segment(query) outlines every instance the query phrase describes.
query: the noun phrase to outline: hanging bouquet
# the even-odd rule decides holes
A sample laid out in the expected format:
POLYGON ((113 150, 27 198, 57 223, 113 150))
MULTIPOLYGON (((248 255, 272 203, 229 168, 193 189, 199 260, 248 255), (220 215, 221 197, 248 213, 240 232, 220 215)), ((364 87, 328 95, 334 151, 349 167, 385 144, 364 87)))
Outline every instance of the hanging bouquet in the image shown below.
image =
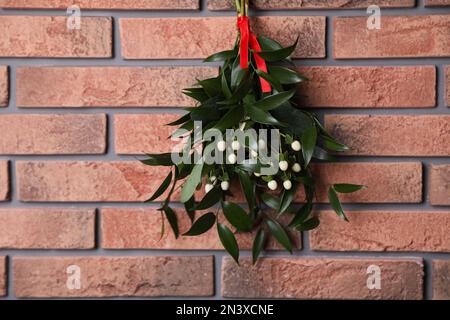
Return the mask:
MULTIPOLYGON (((198 81, 195 87, 184 90, 184 94, 196 100, 198 106, 187 109, 186 115, 167 125, 178 126, 171 138, 185 138, 183 151, 160 154, 150 154, 142 163, 153 166, 168 166, 172 169, 149 201, 153 201, 166 192, 167 196, 160 209, 169 223, 176 237, 180 237, 176 214, 170 206, 171 197, 177 187, 181 187, 181 199, 192 222, 191 229, 181 236, 195 236, 203 234, 215 226, 222 244, 229 254, 238 262, 239 248, 235 237, 236 233, 255 233, 252 252, 254 263, 259 256, 269 235, 291 253, 293 244, 285 229, 301 231, 311 230, 319 226, 320 221, 312 212, 315 190, 315 178, 310 167, 311 160, 332 161, 333 157, 327 151, 340 152, 349 149, 344 145, 339 143, 327 132, 314 114, 298 108, 295 97, 297 85, 307 79, 288 66, 294 66, 290 58, 297 45, 297 41, 291 47, 283 47, 274 40, 253 34, 250 29, 247 0, 236 0, 239 34, 234 49, 217 53, 207 58, 205 62, 222 62, 218 77, 198 81), (247 203, 245 209, 233 202, 233 192, 243 192, 247 203), (204 197, 197 203, 194 196, 203 187, 204 197), (282 216, 289 215, 289 222, 286 226, 278 219, 282 216), (300 195, 304 204, 300 208, 293 204, 300 195), (196 211, 209 212, 196 218, 196 211), (228 223, 218 218, 221 213, 228 223), (234 185, 241 186, 233 190, 234 185), (267 212, 276 211, 275 215, 267 212)), ((341 219, 347 220, 337 194, 359 191, 365 186, 346 184, 334 184, 329 187, 328 195, 331 206, 341 219)))

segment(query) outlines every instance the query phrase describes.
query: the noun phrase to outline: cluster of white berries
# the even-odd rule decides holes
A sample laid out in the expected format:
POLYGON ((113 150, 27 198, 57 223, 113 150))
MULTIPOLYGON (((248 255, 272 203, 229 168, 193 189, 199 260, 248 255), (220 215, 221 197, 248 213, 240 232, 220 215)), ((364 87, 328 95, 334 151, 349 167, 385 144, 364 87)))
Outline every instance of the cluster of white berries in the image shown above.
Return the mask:
MULTIPOLYGON (((208 183, 206 183, 204 188, 206 193, 210 192, 214 187, 218 180, 216 176, 211 176, 208 183)), ((220 185, 221 189, 224 191, 230 190, 229 189, 230 185, 229 182, 230 181, 222 181, 220 185)))

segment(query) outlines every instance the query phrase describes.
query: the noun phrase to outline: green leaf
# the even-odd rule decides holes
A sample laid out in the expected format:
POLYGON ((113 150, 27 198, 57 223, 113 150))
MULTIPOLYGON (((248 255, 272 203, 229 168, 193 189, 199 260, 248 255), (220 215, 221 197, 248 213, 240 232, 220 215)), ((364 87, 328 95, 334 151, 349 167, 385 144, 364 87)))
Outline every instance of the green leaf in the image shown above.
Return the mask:
POLYGON ((273 66, 269 66, 268 71, 268 73, 280 83, 283 84, 296 84, 308 80, 307 78, 302 76, 297 72, 291 69, 285 68, 286 67, 273 66))
POLYGON ((232 97, 232 93, 228 85, 226 77, 225 72, 222 72, 221 81, 222 91, 226 99, 230 99, 232 97))
POLYGON ((277 221, 270 219, 265 221, 267 222, 266 223, 269 229, 269 230, 276 240, 287 250, 292 253, 292 245, 290 240, 286 232, 283 228, 277 221))
POLYGON ((165 125, 170 126, 177 126, 183 124, 191 119, 189 112, 178 119, 174 121, 167 124, 165 125))
POLYGON ((270 38, 263 36, 258 36, 258 41, 262 49, 262 51, 273 51, 283 49, 283 47, 281 44, 274 40, 270 38))
POLYGON ((198 81, 199 85, 201 85, 204 90, 209 97, 213 97, 220 94, 222 91, 221 85, 221 81, 220 77, 215 77, 217 78, 212 78, 198 81))
POLYGON ((223 195, 222 190, 217 186, 216 186, 204 196, 200 203, 196 206, 196 210, 204 210, 209 208, 213 206, 221 200, 223 195))
POLYGON ((226 50, 228 51, 224 51, 216 53, 208 57, 203 61, 205 62, 218 62, 227 60, 233 58, 235 55, 235 51, 233 50, 226 50))
POLYGON ((279 92, 285 91, 284 90, 281 83, 275 78, 273 77, 269 74, 261 70, 256 70, 257 75, 261 77, 267 81, 279 92))
POLYGON ((233 128, 235 126, 240 122, 243 117, 243 109, 242 107, 238 107, 236 108, 230 109, 218 122, 214 127, 216 129, 220 131, 224 131, 224 130, 233 128))
POLYGON ((248 70, 240 68, 240 59, 241 58, 237 57, 234 62, 232 66, 231 77, 231 89, 233 90, 239 86, 241 82, 244 78, 248 70))
POLYGON ((165 206, 161 209, 163 210, 168 221, 176 238, 180 237, 179 236, 179 230, 178 226, 177 217, 175 213, 170 207, 166 206, 165 206))
POLYGON ((238 244, 234 235, 228 227, 222 224, 218 223, 217 226, 218 234, 221 242, 226 251, 231 255, 236 262, 238 265, 239 263, 239 249, 238 244))
POLYGON ((195 199, 193 195, 186 203, 185 201, 184 205, 185 209, 192 223, 193 220, 194 222, 195 216, 195 199))
POLYGON ((294 228, 296 227, 305 221, 309 216, 312 210, 312 203, 308 202, 300 208, 300 210, 296 213, 294 218, 292 220, 288 226, 292 228, 294 228))
POLYGON ((209 212, 197 219, 193 224, 190 229, 190 230, 183 234, 183 236, 197 236, 202 234, 206 232, 211 229, 216 221, 216 217, 214 213, 210 212, 209 212))
POLYGON ((280 205, 277 211, 278 211, 278 214, 281 214, 285 212, 288 210, 291 204, 294 199, 296 192, 296 187, 295 189, 294 187, 289 190, 284 190, 281 198, 280 205))
POLYGON ((256 122, 259 123, 270 125, 281 126, 281 127, 285 126, 284 124, 280 122, 270 114, 270 113, 250 105, 246 105, 245 107, 248 114, 251 119, 256 122))
POLYGON ((146 202, 150 202, 158 198, 159 197, 166 191, 170 184, 173 176, 172 171, 170 171, 168 175, 160 186, 152 196, 152 197, 147 200, 146 202))
POLYGON ((265 240, 265 233, 263 229, 261 227, 257 233, 254 239, 252 250, 253 265, 254 264, 255 264, 264 246, 265 240))
POLYGON ((316 145, 317 139, 317 128, 313 125, 304 132, 301 138, 302 149, 303 157, 305 162, 305 166, 307 166, 311 160, 312 156, 313 156, 316 145))
POLYGON ((297 39, 293 45, 288 47, 276 50, 267 51, 263 51, 258 54, 266 61, 271 62, 281 61, 289 57, 290 57, 295 50, 297 46, 299 38, 297 38, 297 39))
POLYGON ((295 227, 296 230, 301 231, 308 231, 317 228, 320 224, 320 220, 316 217, 314 217, 310 219, 301 223, 295 227))
POLYGON ((195 121, 203 121, 207 122, 214 121, 220 119, 221 115, 221 113, 215 108, 207 107, 199 106, 201 107, 192 108, 190 113, 191 115, 191 119, 195 121))
POLYGON ((324 161, 336 161, 336 157, 330 154, 325 150, 317 146, 314 148, 313 158, 324 161))
POLYGON ((350 149, 349 147, 334 140, 334 139, 327 136, 322 135, 323 143, 324 147, 329 150, 340 152, 347 151, 350 149))
POLYGON ((234 203, 228 202, 223 202, 222 207, 224 215, 229 222, 240 232, 242 231, 247 232, 251 232, 253 223, 249 215, 238 205, 234 203))
POLYGON ((347 184, 334 184, 333 187, 336 192, 341 193, 352 193, 366 188, 368 187, 363 185, 347 184))
POLYGON ((203 88, 191 88, 187 89, 183 89, 183 94, 192 98, 200 102, 203 102, 209 99, 209 96, 208 96, 203 88))
POLYGON ((295 89, 291 89, 293 90, 278 93, 271 95, 260 100, 253 104, 254 107, 267 111, 269 111, 275 109, 279 107, 283 104, 288 101, 293 97, 295 93, 295 89))
POLYGON ((278 210, 280 207, 280 199, 279 199, 272 195, 267 193, 262 193, 261 196, 261 200, 269 207, 275 210, 278 210))
POLYGON ((238 173, 240 184, 246 198, 248 204, 251 211, 255 208, 256 204, 255 194, 256 190, 256 185, 251 181, 250 177, 247 173, 242 171, 238 171, 238 173))
POLYGON ((340 218, 346 221, 349 221, 344 212, 341 204, 337 194, 333 187, 330 187, 328 191, 328 196, 331 206, 340 218))
POLYGON ((172 161, 172 153, 164 153, 160 154, 147 154, 148 159, 142 160, 140 160, 140 162, 146 165, 153 166, 170 166, 174 165, 172 161))
POLYGON ((193 195, 198 185, 201 183, 202 171, 204 163, 200 162, 195 165, 191 173, 183 186, 181 193, 181 202, 187 202, 193 195))
POLYGON ((297 136, 302 136, 303 132, 304 132, 305 128, 309 128, 313 123, 311 118, 304 112, 293 107, 292 107, 290 103, 286 103, 270 112, 278 120, 287 125, 286 130, 297 136))

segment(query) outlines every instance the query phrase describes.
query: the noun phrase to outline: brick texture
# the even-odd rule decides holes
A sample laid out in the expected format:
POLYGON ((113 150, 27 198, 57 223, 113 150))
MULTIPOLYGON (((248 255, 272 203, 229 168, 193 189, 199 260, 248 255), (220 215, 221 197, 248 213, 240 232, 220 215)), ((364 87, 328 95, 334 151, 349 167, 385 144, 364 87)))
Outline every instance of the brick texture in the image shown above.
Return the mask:
POLYGON ((6 261, 6 257, 0 257, 0 297, 2 297, 6 295, 6 284, 7 280, 6 261))
POLYGON ((367 17, 337 17, 333 18, 333 43, 334 57, 338 59, 357 58, 392 58, 396 57, 400 58, 427 57, 450 57, 450 34, 448 31, 450 27, 450 15, 429 15, 427 16, 383 16, 381 29, 377 30, 369 30, 367 27, 367 17))
POLYGON ((210 296, 214 294, 213 275, 213 258, 209 256, 197 257, 193 256, 185 257, 156 256, 138 257, 14 257, 13 262, 13 276, 14 290, 16 297, 148 297, 175 296, 210 296), (81 275, 81 289, 71 289, 67 287, 67 267, 72 265, 79 266, 81 275))
POLYGON ((0 154, 15 154, 30 155, 37 154, 41 155, 46 154, 103 154, 106 150, 106 114, 90 115, 63 115, 49 114, 50 115, 27 114, 23 115, 13 114, 0 115, 0 126, 2 129, 2 134, 0 137, 0 154))
POLYGON ((433 283, 433 299, 438 300, 450 300, 450 260, 434 260, 432 270, 433 275, 432 279, 433 283))
MULTIPOLYGON (((181 117, 181 115, 165 114, 119 114, 114 116, 115 138, 114 136, 115 150, 117 154, 133 154, 156 153, 171 152, 173 148, 179 145, 182 139, 172 142, 170 137, 176 127, 171 126, 167 126, 167 124, 181 117)), ((175 149, 180 151, 183 147, 175 149)))
POLYGON ((450 6, 450 0, 425 0, 425 5, 426 7, 441 6, 450 6))
POLYGON ((343 143, 350 147, 351 151, 346 154, 365 156, 450 156, 450 116, 442 115, 418 115, 410 116, 406 115, 398 116, 384 115, 380 116, 362 115, 325 115, 325 124, 330 133, 343 143))
MULTIPOLYGON (((263 10, 281 10, 304 9, 343 9, 362 8, 366 8, 371 5, 377 5, 384 8, 411 7, 415 6, 415 0, 329 0, 325 1, 321 0, 280 0, 276 1, 268 0, 252 0, 252 7, 263 10)), ((209 10, 235 10, 235 2, 232 0, 208 0, 208 6, 209 10)), ((447 1, 445 0, 437 0, 440 1, 447 1)))
MULTIPOLYGON (((168 173, 168 169, 164 168, 146 166, 136 161, 16 161, 16 168, 18 191, 18 196, 21 201, 30 202, 139 202, 147 200, 157 189, 168 173)), ((173 199, 177 199, 176 193, 173 199)))
POLYGON ((223 259, 222 270, 222 293, 224 297, 237 298, 260 298, 337 299, 423 299, 423 264, 421 259, 394 259, 378 258, 363 259, 297 258, 266 258, 260 261, 256 266, 252 266, 250 259, 242 258, 240 267, 228 257, 223 259), (382 290, 370 290, 367 286, 367 268, 372 265, 376 265, 381 269, 382 279, 382 290))
POLYGON ((95 9, 107 9, 118 10, 122 9, 141 10, 194 10, 199 9, 199 0, 130 0, 61 0, 54 0, 50 1, 46 0, 0 0, 0 7, 7 8, 39 9, 65 9, 74 4, 79 6, 82 10, 95 9))
POLYGON ((330 107, 393 108, 422 107, 434 107, 436 103, 436 71, 434 66, 415 66, 411 67, 308 67, 300 68, 299 71, 311 80, 303 83, 298 89, 301 96, 300 105, 308 107, 330 107))
MULTIPOLYGON (((122 50, 122 54, 125 59, 195 59, 204 58, 218 51, 229 50, 234 44, 236 37, 236 18, 226 17, 208 18, 123 18, 119 20, 122 50)), ((302 35, 302 40, 293 55, 298 58, 325 58, 325 17, 285 17, 264 17, 253 19, 252 25, 255 32, 259 34, 263 34, 274 38, 284 45, 293 45, 298 35, 302 35)))
MULTIPOLYGON (((106 208, 101 210, 102 232, 102 247, 108 249, 159 249, 198 250, 222 250, 223 248, 218 237, 217 232, 215 227, 203 235, 196 237, 190 237, 186 236, 176 239, 171 230, 167 228, 163 237, 161 239, 161 228, 162 220, 160 212, 155 209, 149 208, 106 208)), ((190 220, 184 210, 176 209, 181 234, 188 231, 191 225, 190 220)), ((237 234, 237 238, 241 249, 248 250, 252 248, 253 239, 256 234, 237 234)), ((295 247, 300 247, 299 232, 292 232, 290 235, 295 247)), ((281 249, 271 238, 266 245, 266 249, 281 249)), ((207 212, 197 212, 198 217, 207 212)), ((169 226, 166 220, 164 225, 169 226)), ((290 221, 285 218, 286 222, 290 221)))
POLYGON ((1 162, 0 160, 0 202, 4 201, 9 200, 10 195, 10 191, 9 170, 9 162, 7 161, 2 160, 1 162))
POLYGON ((450 212, 398 211, 369 211, 347 212, 350 223, 339 220, 334 212, 328 211, 319 213, 321 223, 320 227, 312 232, 310 241, 312 250, 329 251, 394 251, 450 252, 450 239, 447 234, 450 227, 450 212))
POLYGON ((74 57, 83 58, 108 58, 112 57, 112 19, 108 17, 82 17, 82 25, 79 30, 67 28, 67 18, 54 16, 6 16, 4 15, 0 17, 0 30, 2 30, 2 37, 0 43, 0 57, 41 57, 64 58, 74 57))
POLYGON ((95 242, 95 210, 89 209, 61 209, 49 208, 37 209, 29 208, 25 209, 3 208, 0 211, 0 248, 7 249, 90 249, 94 248, 95 242))
POLYGON ((431 165, 430 167, 428 176, 429 180, 429 200, 432 205, 450 205, 450 165, 431 165))
POLYGON ((197 78, 203 78, 217 74, 217 69, 204 67, 197 68, 191 67, 68 67, 51 67, 47 68, 26 67, 17 69, 17 106, 22 107, 132 107, 165 107, 194 106, 194 100, 182 94, 181 90, 192 86, 197 78))
POLYGON ((8 67, 6 66, 0 66, 0 107, 4 107, 8 106, 9 98, 9 76, 8 67))
POLYGON ((449 106, 450 108, 450 66, 447 66, 446 69, 446 100, 447 106, 449 106))

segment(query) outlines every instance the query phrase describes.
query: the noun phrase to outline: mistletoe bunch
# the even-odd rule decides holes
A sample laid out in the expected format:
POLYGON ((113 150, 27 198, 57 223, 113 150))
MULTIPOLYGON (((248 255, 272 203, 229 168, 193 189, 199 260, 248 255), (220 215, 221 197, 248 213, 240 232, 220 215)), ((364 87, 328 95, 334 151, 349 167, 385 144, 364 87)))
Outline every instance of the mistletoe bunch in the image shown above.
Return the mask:
MULTIPOLYGON (((181 199, 192 222, 191 228, 182 236, 195 236, 203 234, 215 226, 224 248, 238 262, 240 251, 234 234, 251 232, 255 234, 252 251, 254 263, 259 256, 269 235, 273 236, 286 250, 292 252, 292 243, 286 229, 301 231, 311 230, 319 226, 320 221, 312 212, 315 190, 315 178, 310 166, 311 160, 330 161, 335 159, 328 153, 347 151, 346 146, 336 141, 324 128, 314 114, 298 108, 295 97, 298 84, 307 80, 294 69, 286 66, 295 66, 290 58, 298 43, 286 48, 272 39, 251 33, 247 16, 248 6, 246 0, 237 1, 239 35, 233 50, 219 52, 209 57, 204 61, 222 63, 218 77, 198 81, 196 87, 184 89, 184 94, 196 100, 198 106, 186 109, 187 114, 167 125, 179 127, 171 137, 185 137, 184 153, 149 154, 147 159, 141 161, 146 165, 171 167, 171 171, 149 201, 153 201, 167 192, 167 196, 160 209, 169 223, 176 237, 180 236, 176 214, 170 206, 170 199, 179 184, 181 188, 181 199), (260 139, 253 135, 229 135, 230 129, 234 132, 250 130, 254 132, 269 132, 267 139, 260 139), (232 201, 233 192, 243 192, 247 203, 245 209, 232 201), (194 194, 203 187, 205 195, 199 202, 195 203, 194 194), (305 197, 300 208, 294 204, 300 194, 305 197), (286 226, 278 219, 283 215, 289 215, 289 222, 286 226), (212 130, 219 133, 214 139, 208 138, 206 133, 212 130), (225 161, 206 161, 207 153, 213 157, 225 161), (196 211, 209 212, 196 218, 196 211), (219 220, 221 211, 227 222, 219 220), (229 139, 224 140, 220 134, 226 134, 229 139), (234 184, 239 184, 241 188, 233 189, 234 184), (268 209, 277 213, 268 214, 268 209)), ((347 220, 337 194, 359 191, 365 186, 346 184, 334 184, 329 187, 328 195, 331 206, 342 219, 347 220)))

